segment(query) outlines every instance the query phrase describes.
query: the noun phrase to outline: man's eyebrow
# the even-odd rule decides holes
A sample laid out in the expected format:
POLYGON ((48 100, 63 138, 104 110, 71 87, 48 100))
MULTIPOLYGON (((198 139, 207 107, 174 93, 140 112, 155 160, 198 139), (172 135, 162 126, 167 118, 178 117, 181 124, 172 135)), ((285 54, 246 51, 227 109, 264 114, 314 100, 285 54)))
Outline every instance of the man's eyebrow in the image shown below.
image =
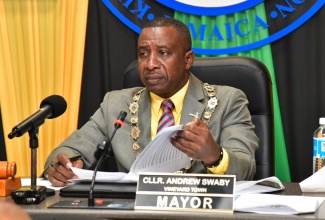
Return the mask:
POLYGON ((145 49, 150 47, 147 45, 138 45, 138 49, 145 49))
POLYGON ((171 48, 165 45, 163 45, 159 46, 161 45, 156 45, 157 48, 162 49, 169 49, 171 48))
MULTIPOLYGON (((155 45, 156 48, 161 49, 169 49, 171 48, 165 45, 155 45)), ((138 45, 138 49, 146 49, 151 48, 147 45, 138 45)))

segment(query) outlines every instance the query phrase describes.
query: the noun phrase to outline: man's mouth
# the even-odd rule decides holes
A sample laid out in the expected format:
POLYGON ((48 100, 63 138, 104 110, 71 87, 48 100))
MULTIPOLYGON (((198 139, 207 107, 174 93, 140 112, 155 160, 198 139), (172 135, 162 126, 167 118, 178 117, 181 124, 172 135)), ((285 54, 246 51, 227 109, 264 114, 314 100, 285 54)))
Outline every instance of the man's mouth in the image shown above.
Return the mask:
POLYGON ((147 77, 146 80, 149 84, 158 84, 161 79, 161 77, 147 77))

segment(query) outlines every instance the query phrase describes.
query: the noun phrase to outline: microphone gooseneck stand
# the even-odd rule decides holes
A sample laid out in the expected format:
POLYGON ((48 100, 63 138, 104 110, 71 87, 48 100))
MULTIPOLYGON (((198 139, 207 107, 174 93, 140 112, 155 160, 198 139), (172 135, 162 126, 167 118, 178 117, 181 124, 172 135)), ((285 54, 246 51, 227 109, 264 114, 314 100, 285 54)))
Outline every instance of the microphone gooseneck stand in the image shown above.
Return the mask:
POLYGON ((92 180, 89 193, 88 200, 88 206, 94 207, 92 206, 96 205, 94 203, 94 194, 93 196, 94 187, 96 176, 98 169, 101 165, 104 160, 105 157, 109 157, 113 155, 112 147, 111 142, 116 132, 119 128, 123 127, 124 123, 125 122, 123 122, 127 114, 126 112, 122 111, 121 112, 117 120, 115 120, 114 124, 115 128, 112 134, 113 135, 101 144, 104 145, 104 149, 100 148, 100 146, 98 150, 102 149, 102 153, 96 165, 93 173, 92 180))
POLYGON ((29 131, 29 135, 30 139, 29 142, 31 150, 31 188, 32 190, 36 190, 36 181, 37 163, 37 157, 38 139, 38 132, 39 128, 38 127, 29 131))
POLYGON ((48 192, 52 194, 45 186, 37 186, 36 179, 37 173, 37 156, 38 140, 38 136, 39 126, 35 126, 35 127, 31 129, 28 131, 30 139, 29 138, 29 143, 31 150, 31 185, 29 186, 23 186, 19 189, 12 191, 11 195, 13 200, 18 204, 37 204, 44 200, 46 197, 48 192))
MULTIPOLYGON (((111 157, 112 155, 111 153, 107 153, 110 151, 107 149, 111 148, 110 139, 108 139, 105 144, 105 149, 104 147, 103 153, 97 163, 93 173, 92 180, 89 193, 88 202, 88 206, 94 206, 94 197, 93 195, 94 187, 96 176, 98 169, 101 165, 104 160, 105 157, 111 157)), ((112 137, 113 137, 117 129, 115 129, 113 134, 112 137)))
POLYGON ((47 190, 47 188, 43 186, 36 186, 37 158, 38 138, 38 134, 39 128, 45 121, 48 117, 49 119, 57 117, 64 113, 67 107, 67 104, 63 97, 57 95, 53 95, 46 98, 41 102, 40 109, 29 117, 13 128, 11 133, 8 135, 9 139, 21 136, 28 131, 30 139, 29 143, 31 150, 31 186, 24 186, 17 190, 13 190, 11 194, 14 201, 19 204, 37 204, 43 200, 44 200, 47 195, 54 195, 56 191, 52 190, 47 190))

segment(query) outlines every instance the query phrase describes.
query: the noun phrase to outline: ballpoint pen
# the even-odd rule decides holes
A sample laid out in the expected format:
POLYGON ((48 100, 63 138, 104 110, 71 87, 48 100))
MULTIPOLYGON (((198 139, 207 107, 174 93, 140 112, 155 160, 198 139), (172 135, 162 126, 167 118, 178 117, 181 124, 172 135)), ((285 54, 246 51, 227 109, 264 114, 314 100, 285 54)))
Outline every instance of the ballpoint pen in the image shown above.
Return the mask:
MULTIPOLYGON (((78 154, 78 155, 68 158, 69 161, 72 162, 78 160, 82 158, 82 155, 78 154)), ((50 164, 50 167, 57 166, 61 164, 60 162, 58 162, 50 164)))

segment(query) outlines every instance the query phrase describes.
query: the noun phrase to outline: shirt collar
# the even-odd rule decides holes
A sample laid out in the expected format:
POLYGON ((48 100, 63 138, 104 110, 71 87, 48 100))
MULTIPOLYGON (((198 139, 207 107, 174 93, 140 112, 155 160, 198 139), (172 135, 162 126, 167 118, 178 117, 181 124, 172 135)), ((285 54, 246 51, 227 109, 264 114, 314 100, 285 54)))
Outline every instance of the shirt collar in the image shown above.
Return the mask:
MULTIPOLYGON (((182 109, 183 103, 185 96, 186 93, 188 89, 189 83, 189 81, 187 81, 187 82, 183 87, 182 89, 181 89, 171 97, 168 99, 171 99, 173 102, 175 106, 175 108, 174 110, 176 114, 179 114, 182 109)), ((161 97, 151 92, 150 91, 152 113, 153 112, 157 117, 159 114, 161 103, 165 98, 161 98, 161 97)))

